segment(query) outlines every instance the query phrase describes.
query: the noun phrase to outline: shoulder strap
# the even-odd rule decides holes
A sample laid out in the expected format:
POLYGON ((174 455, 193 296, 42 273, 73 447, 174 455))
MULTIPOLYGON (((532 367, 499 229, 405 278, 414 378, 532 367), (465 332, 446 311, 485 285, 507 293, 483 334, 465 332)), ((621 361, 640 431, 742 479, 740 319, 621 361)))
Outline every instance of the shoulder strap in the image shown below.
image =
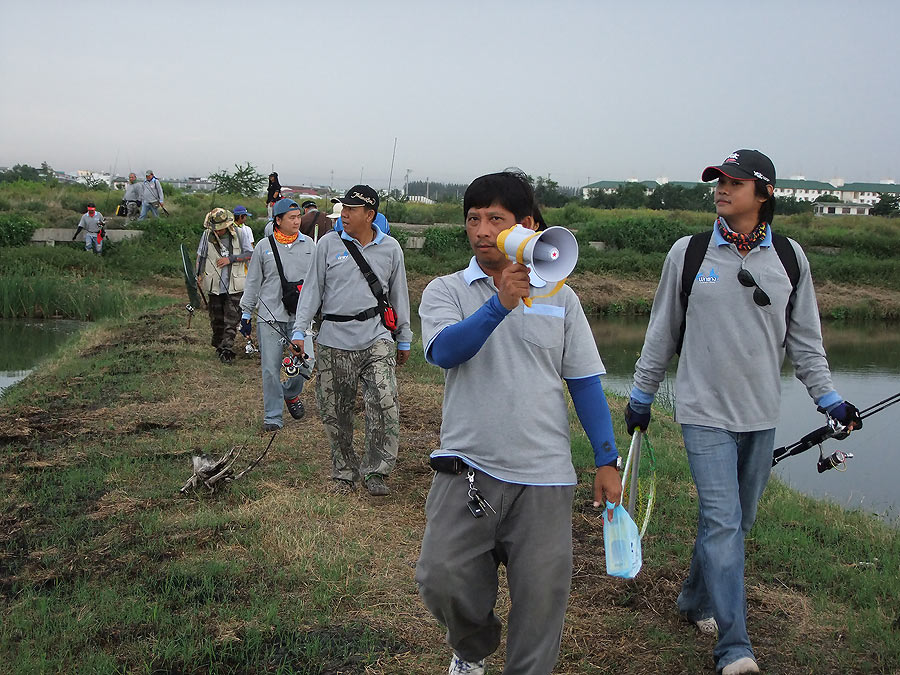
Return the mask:
POLYGON ((284 274, 281 260, 278 252, 274 235, 270 235, 268 238, 272 249, 280 279, 283 285, 287 283, 287 281, 284 274))
POLYGON ((686 314, 691 290, 709 245, 712 235, 712 230, 691 235, 684 257, 681 281, 680 296, 683 312, 679 337, 676 347, 676 354, 680 354, 686 327, 686 314))
POLYGON ((799 263, 793 246, 786 236, 773 233, 773 245, 780 260, 792 284, 792 295, 795 293, 799 282, 800 274, 799 263))
POLYGON ((382 305, 388 305, 387 298, 381 283, 376 276, 358 248, 349 240, 339 237, 358 266, 369 286, 372 293, 377 301, 382 305))

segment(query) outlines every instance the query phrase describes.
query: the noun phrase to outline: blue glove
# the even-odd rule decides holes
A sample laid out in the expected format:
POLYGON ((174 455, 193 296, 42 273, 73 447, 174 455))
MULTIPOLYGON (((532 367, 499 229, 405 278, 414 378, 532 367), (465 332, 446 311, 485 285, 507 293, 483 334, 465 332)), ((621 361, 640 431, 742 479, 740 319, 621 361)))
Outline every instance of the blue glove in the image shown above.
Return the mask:
POLYGON ((632 398, 626 406, 624 415, 628 434, 632 436, 636 427, 642 431, 646 431, 649 425, 651 418, 650 405, 639 402, 632 398))
POLYGON ((247 318, 242 318, 240 322, 240 326, 239 331, 244 337, 249 338, 251 334, 251 319, 247 318))
POLYGON ((862 429, 863 424, 859 410, 850 402, 844 401, 835 407, 829 412, 830 416, 846 426, 853 425, 854 430, 862 429))

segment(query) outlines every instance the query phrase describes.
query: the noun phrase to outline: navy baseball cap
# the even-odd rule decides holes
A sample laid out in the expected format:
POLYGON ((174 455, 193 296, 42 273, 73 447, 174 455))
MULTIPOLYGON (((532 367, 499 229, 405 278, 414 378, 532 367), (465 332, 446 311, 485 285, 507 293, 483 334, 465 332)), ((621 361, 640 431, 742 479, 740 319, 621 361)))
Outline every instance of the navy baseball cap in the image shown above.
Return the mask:
POLYGON ((316 202, 312 200, 305 200, 301 205, 302 208, 318 208, 318 206, 316 202))
POLYGON ((300 210, 300 206, 293 200, 288 198, 284 198, 275 203, 273 210, 273 217, 281 216, 292 210, 300 210))
POLYGON ((353 207, 360 206, 364 206, 377 212, 379 205, 379 198, 377 193, 374 189, 367 185, 356 185, 348 190, 345 196, 331 199, 332 203, 339 203, 343 205, 353 207))
POLYGON ((234 216, 238 216, 245 215, 249 216, 252 215, 247 209, 247 208, 241 205, 237 205, 233 210, 234 216))
POLYGON ((765 155, 757 150, 741 149, 733 152, 718 166, 710 166, 705 168, 701 177, 703 181, 716 180, 720 175, 739 180, 761 180, 766 183, 774 186, 776 181, 775 167, 771 160, 765 155))

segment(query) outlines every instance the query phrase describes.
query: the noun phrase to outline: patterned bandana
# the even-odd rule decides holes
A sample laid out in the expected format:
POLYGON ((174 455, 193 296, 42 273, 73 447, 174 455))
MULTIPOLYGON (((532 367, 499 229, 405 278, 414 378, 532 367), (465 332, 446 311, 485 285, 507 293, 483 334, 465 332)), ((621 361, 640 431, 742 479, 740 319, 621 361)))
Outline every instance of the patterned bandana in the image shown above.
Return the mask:
POLYGON ((737 233, 729 229, 722 218, 717 218, 716 223, 719 232, 725 241, 734 244, 740 251, 749 251, 756 247, 765 239, 768 229, 768 224, 765 222, 758 223, 754 229, 748 234, 737 233))
POLYGON ((277 242, 286 245, 291 244, 298 239, 299 233, 295 233, 293 236, 282 234, 276 227, 273 231, 274 238, 277 242))

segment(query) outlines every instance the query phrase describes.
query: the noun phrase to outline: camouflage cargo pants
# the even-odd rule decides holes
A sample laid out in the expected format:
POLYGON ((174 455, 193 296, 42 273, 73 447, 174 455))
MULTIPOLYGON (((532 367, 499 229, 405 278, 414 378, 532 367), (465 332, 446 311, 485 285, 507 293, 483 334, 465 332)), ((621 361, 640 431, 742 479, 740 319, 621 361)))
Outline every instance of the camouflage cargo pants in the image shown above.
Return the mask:
POLYGON ((212 333, 211 344, 218 350, 227 350, 234 352, 234 342, 235 336, 242 312, 239 304, 243 293, 229 294, 217 294, 209 293, 208 298, 208 308, 212 333))
POLYGON ((367 349, 351 351, 318 345, 317 401, 323 423, 329 438, 332 461, 332 477, 354 481, 373 473, 388 475, 395 466, 399 441, 399 410, 396 374, 396 344, 387 340, 380 340, 367 349), (353 449, 353 429, 355 401, 359 382, 362 382, 362 391, 365 409, 365 451, 361 459, 353 449))

